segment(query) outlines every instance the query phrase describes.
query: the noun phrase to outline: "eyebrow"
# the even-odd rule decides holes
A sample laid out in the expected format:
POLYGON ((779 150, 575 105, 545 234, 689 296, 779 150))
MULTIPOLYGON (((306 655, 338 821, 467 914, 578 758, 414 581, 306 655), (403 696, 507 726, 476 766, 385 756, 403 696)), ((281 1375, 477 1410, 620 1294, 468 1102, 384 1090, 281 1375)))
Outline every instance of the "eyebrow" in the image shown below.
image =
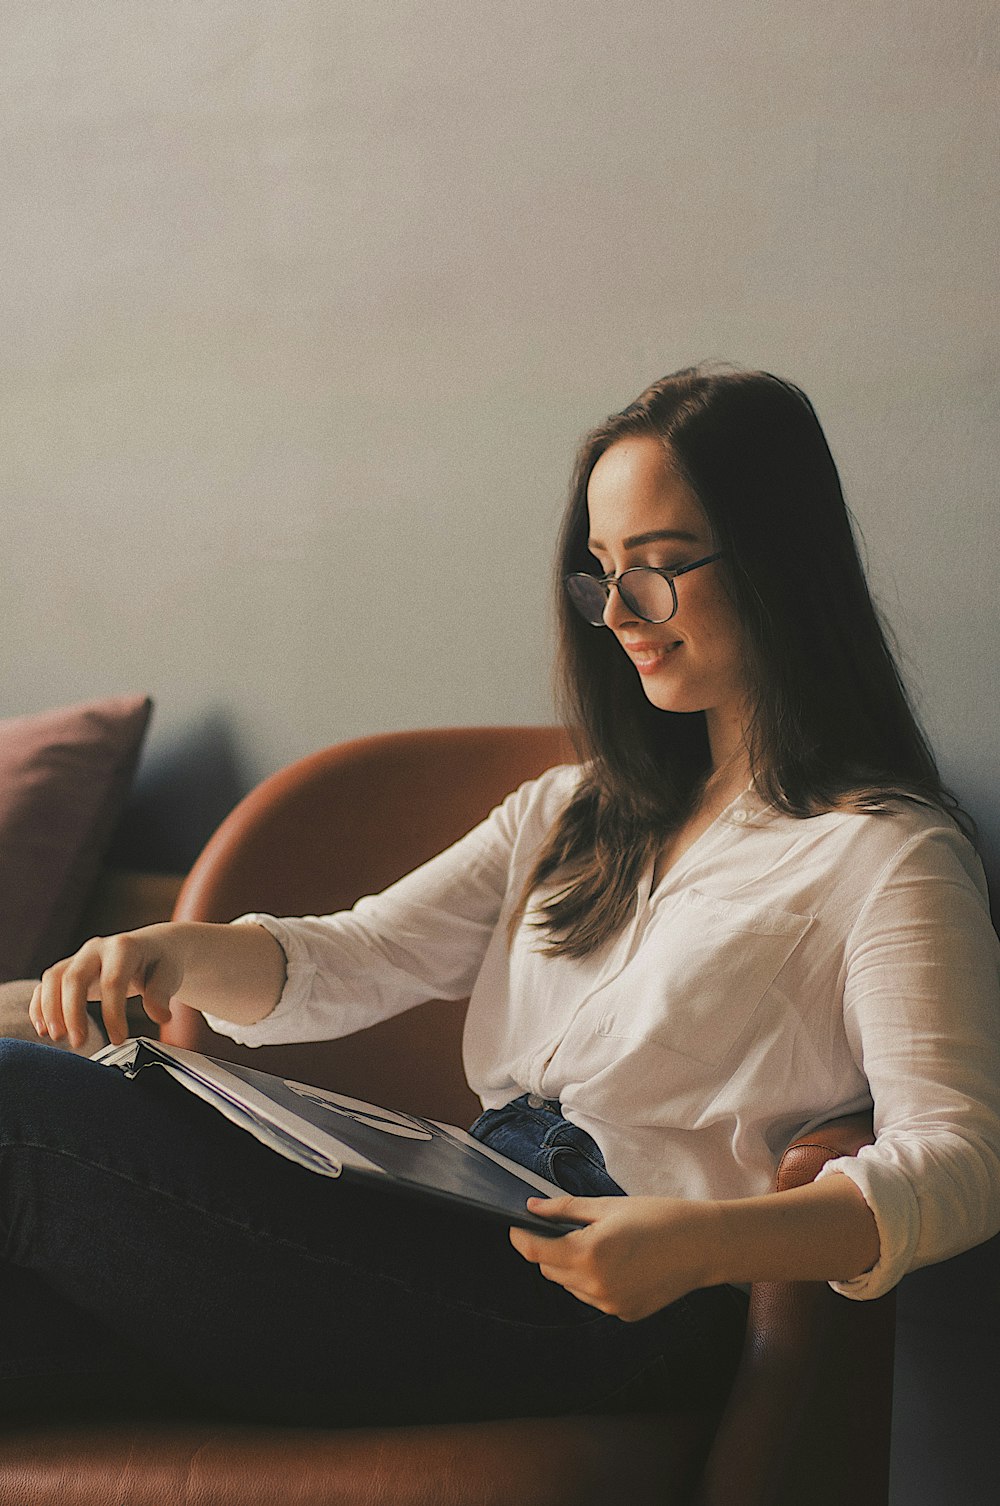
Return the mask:
MULTIPOLYGON (((622 542, 622 547, 627 551, 650 543, 662 541, 699 542, 699 535, 690 532, 677 530, 655 530, 625 538, 622 542)), ((592 552, 601 551, 604 547, 598 540, 588 540, 588 549, 592 552)))

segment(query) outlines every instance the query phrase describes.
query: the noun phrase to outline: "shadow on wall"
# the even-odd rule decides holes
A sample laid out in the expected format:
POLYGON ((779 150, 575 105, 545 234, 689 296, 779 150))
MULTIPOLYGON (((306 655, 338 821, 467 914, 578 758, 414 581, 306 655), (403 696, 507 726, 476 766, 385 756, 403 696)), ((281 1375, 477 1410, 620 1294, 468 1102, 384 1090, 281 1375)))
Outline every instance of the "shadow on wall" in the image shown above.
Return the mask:
POLYGON ((904 1280, 899 1289, 890 1506, 939 1506, 946 1502, 961 1502, 963 1506, 992 1506, 997 1498, 996 1463, 997 1356, 1000 1351, 1000 1241, 1000 1236, 950 1261, 915 1272, 904 1280))
POLYGON ((181 874, 186 873, 214 830, 247 791, 242 780, 230 725, 221 712, 208 714, 167 745, 151 749, 140 765, 130 801, 108 851, 107 863, 114 868, 181 874))

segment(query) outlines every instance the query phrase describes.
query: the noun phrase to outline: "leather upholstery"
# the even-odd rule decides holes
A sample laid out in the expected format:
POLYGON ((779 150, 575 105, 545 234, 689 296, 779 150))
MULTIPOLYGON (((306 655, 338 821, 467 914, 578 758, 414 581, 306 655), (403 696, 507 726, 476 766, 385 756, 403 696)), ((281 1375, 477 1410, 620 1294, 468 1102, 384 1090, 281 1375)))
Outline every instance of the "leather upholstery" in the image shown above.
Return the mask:
MULTIPOLYGON (((712 1414, 528 1420, 418 1428, 326 1431, 141 1423, 91 1429, 40 1426, 5 1436, 0 1456, 0 1501, 34 1506, 258 1506, 593 1506, 619 1500, 642 1506, 886 1506, 894 1298, 854 1304, 815 1282, 755 1286, 741 1366, 721 1418, 712 1414)), ((249 909, 322 914, 384 885, 462 834, 512 787, 569 754, 563 734, 551 728, 443 729, 369 738, 314 754, 267 780, 222 824, 189 876, 175 910, 177 918, 227 920, 249 909)), ((208 1031, 200 1015, 182 1009, 162 1034, 177 1043, 455 1122, 468 1121, 478 1108, 460 1073, 461 1007, 435 1003, 340 1042, 246 1052, 208 1031)), ((810 1181, 829 1155, 852 1154, 871 1139, 871 1123, 862 1116, 823 1126, 787 1152, 778 1173, 781 1188, 810 1181)))
MULTIPOLYGON (((573 756, 565 734, 553 727, 443 729, 369 737, 320 751, 273 775, 246 798, 220 827, 193 868, 178 897, 174 918, 228 921, 249 910, 286 914, 328 913, 351 905, 363 894, 378 892, 465 834, 518 784, 573 756)), ((482 1107, 466 1085, 459 1056, 466 1002, 434 1001, 342 1041, 244 1049, 208 1030, 201 1015, 181 1007, 162 1035, 172 1042, 280 1074, 453 1123, 471 1123, 482 1107)))
POLYGON ((679 1499, 662 1491, 662 1480, 691 1472, 692 1446, 701 1431, 701 1419, 694 1417, 665 1433, 642 1418, 525 1420, 365 1432, 317 1433, 287 1429, 130 1426, 125 1429, 26 1432, 4 1441, 0 1466, 0 1501, 6 1506, 111 1506, 335 1506, 609 1506, 620 1501, 647 1502, 679 1499))

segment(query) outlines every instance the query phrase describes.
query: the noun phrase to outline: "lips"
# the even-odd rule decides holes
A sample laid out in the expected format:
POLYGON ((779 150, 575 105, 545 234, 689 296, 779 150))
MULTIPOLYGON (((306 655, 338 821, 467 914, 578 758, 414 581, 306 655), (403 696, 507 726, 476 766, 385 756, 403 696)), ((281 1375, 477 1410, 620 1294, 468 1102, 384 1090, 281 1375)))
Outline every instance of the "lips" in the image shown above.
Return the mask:
POLYGON ((649 674, 658 669, 673 652, 682 645, 682 639, 666 644, 634 643, 623 643, 622 646, 629 658, 640 674, 649 674))

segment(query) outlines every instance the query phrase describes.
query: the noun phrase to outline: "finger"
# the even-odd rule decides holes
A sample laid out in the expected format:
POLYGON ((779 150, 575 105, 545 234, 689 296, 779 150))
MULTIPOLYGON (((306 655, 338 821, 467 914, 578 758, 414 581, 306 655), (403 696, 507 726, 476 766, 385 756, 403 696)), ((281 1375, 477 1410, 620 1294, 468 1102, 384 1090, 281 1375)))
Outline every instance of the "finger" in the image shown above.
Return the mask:
POLYGON ((77 955, 63 970, 61 1001, 64 1025, 72 1047, 77 1050, 86 1040, 89 1022, 87 1004, 92 991, 96 993, 100 974, 100 960, 91 954, 77 955))
POLYGON ((142 1007, 151 1020, 159 1024, 167 1023, 171 1019, 170 994, 151 980, 146 986, 141 998, 142 1007))
MULTIPOLYGON (((522 1228, 515 1226, 508 1229, 510 1240, 516 1250, 529 1262, 537 1264, 544 1260, 551 1260, 551 1247, 554 1241, 548 1237, 535 1235, 522 1228)), ((554 1243, 563 1243, 562 1239, 554 1243)))
POLYGON ((544 1215, 549 1214, 560 1216, 570 1213, 570 1206, 577 1200, 567 1194, 556 1196, 533 1195, 528 1197, 527 1206, 531 1212, 544 1215))
POLYGON ((530 1262, 538 1264, 543 1262, 551 1268, 568 1269, 576 1262, 577 1256, 576 1240, 571 1245, 572 1235, 567 1235, 555 1240, 543 1235, 536 1235, 519 1227, 512 1227, 509 1232, 511 1242, 521 1255, 530 1262))
POLYGON ((564 1219, 584 1224, 594 1221, 600 1215, 600 1207, 594 1206, 604 1201, 602 1199, 563 1195, 555 1197, 532 1196, 527 1199, 528 1210, 533 1214, 548 1218, 564 1219))
POLYGON ((39 1036, 43 1037, 47 1035, 47 1029, 41 1009, 41 982, 35 985, 29 1005, 28 1014, 29 1020, 39 1036))
POLYGON ((102 1014, 111 1044, 120 1045, 128 1036, 126 1012, 126 999, 139 981, 136 977, 136 950, 123 936, 115 936, 106 941, 100 976, 100 993, 102 1014))
POLYGON ((65 1026, 62 1005, 62 966, 57 964, 43 973, 40 985, 39 1006, 47 1038, 53 1041, 61 1040, 65 1033, 65 1026))
POLYGON ((525 1259, 537 1262, 541 1254, 536 1253, 539 1242, 537 1238, 518 1226, 511 1226, 508 1230, 508 1235, 512 1245, 525 1259))
POLYGON ((606 1314, 611 1314, 613 1310, 605 1298, 598 1295, 588 1288, 578 1284, 579 1274, 556 1269, 542 1264, 539 1269, 544 1278, 554 1284, 560 1285, 567 1293, 582 1302, 606 1314))

